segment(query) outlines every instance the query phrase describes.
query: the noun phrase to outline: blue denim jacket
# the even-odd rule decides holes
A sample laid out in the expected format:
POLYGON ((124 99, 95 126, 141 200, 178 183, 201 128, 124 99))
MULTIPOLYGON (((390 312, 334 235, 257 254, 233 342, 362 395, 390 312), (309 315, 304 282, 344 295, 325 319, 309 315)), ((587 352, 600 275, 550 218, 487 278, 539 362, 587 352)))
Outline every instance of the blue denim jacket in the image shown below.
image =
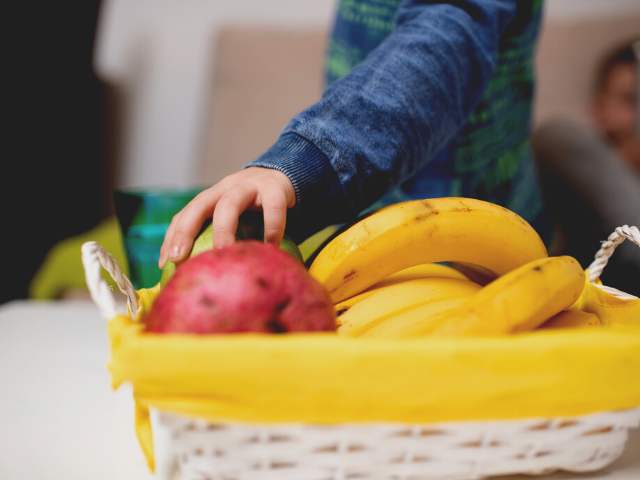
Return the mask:
POLYGON ((339 5, 327 62, 328 85, 320 101, 294 117, 284 129, 274 147, 246 166, 261 166, 281 170, 291 179, 297 196, 296 206, 288 215, 286 232, 299 241, 329 224, 350 221, 367 207, 414 198, 457 196, 478 198, 497 203, 519 213, 547 237, 538 184, 528 142, 533 92, 533 53, 541 15, 541 0, 454 0, 447 2, 406 0, 342 0, 339 5))

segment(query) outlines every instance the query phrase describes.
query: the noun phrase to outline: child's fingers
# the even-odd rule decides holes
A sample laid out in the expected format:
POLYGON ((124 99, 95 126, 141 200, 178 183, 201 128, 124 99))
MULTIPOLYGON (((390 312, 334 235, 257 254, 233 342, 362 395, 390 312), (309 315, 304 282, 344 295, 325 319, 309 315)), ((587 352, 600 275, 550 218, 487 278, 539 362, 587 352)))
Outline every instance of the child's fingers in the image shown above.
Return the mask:
POLYGON ((194 240, 206 219, 210 218, 218 201, 224 192, 224 188, 217 184, 196 196, 180 213, 171 233, 171 237, 165 236, 165 244, 169 241, 168 254, 171 261, 177 264, 187 259, 190 253, 194 240))
POLYGON ((254 203, 257 195, 257 190, 253 184, 236 184, 224 193, 217 202, 213 216, 213 234, 214 248, 220 248, 234 243, 239 218, 242 212, 254 203))
POLYGON ((279 187, 273 187, 262 193, 262 206, 264 218, 264 242, 279 246, 283 238, 286 222, 286 216, 288 205, 288 201, 286 193, 279 187))
POLYGON ((263 207, 265 220, 265 241, 279 245, 283 236, 287 209, 295 205, 295 193, 288 177, 279 171, 258 167, 251 167, 225 178, 215 185, 197 196, 173 218, 165 237, 160 253, 159 265, 162 269, 168 259, 177 264, 187 259, 191 250, 195 238, 205 220, 213 216, 213 229, 214 247, 229 245, 235 241, 235 235, 240 214, 250 206, 263 207))
POLYGON ((182 210, 175 215, 174 215, 166 233, 160 251, 160 256, 158 265, 160 269, 163 269, 165 264, 169 257, 170 244, 172 239, 174 230, 177 223, 182 210))

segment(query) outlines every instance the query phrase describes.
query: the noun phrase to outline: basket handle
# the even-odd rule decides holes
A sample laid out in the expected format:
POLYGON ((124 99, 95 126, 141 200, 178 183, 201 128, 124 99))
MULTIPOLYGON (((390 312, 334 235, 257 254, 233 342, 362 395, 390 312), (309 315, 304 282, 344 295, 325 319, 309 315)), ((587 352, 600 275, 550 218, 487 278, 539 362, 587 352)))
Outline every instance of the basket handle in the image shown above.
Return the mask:
MULTIPOLYGON (((607 264, 616 247, 622 243, 626 238, 640 247, 640 231, 638 227, 625 225, 616 229, 602 245, 599 251, 595 254, 595 259, 588 268, 589 272, 589 281, 592 283, 600 277, 604 268, 607 264)), ((595 285, 599 288, 617 297, 625 299, 636 299, 636 297, 625 293, 613 288, 600 285, 595 285)))
POLYGON ((102 247, 95 241, 83 243, 81 250, 86 283, 92 299, 97 306, 103 318, 109 319, 118 314, 115 299, 113 293, 105 280, 101 277, 101 268, 107 270, 118 286, 121 292, 127 296, 127 302, 132 318, 135 318, 138 308, 137 298, 134 287, 129 280, 124 274, 118 262, 102 247))

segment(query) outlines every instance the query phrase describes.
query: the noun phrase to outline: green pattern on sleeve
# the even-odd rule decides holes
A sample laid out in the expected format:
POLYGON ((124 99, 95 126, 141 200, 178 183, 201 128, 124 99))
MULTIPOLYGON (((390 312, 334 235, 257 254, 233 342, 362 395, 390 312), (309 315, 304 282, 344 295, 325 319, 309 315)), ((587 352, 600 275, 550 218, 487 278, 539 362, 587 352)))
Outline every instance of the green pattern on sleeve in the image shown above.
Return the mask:
MULTIPOLYGON (((421 187, 417 191, 405 186, 403 192, 391 192, 388 197, 396 201, 406 195, 412 198, 447 195, 479 198, 500 204, 518 213, 531 222, 542 217, 543 207, 534 165, 528 142, 534 93, 534 51, 542 14, 542 0, 519 0, 516 18, 502 35, 495 70, 483 97, 458 136, 448 146, 448 158, 442 161, 451 174, 446 179, 442 174, 442 164, 437 177, 437 192, 429 190, 429 182, 412 182, 421 187)), ((357 65, 393 31, 395 14, 401 0, 341 0, 339 4, 333 34, 329 44, 326 66, 326 79, 328 85, 345 75, 357 65)), ((435 178, 428 163, 417 175, 435 178)))

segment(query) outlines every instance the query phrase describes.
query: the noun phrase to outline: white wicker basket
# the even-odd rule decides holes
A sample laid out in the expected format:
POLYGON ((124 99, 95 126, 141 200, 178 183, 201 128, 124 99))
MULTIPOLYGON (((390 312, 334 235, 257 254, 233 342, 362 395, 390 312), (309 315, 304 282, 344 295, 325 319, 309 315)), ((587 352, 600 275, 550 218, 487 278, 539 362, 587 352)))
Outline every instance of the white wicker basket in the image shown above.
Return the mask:
POLYGON ((171 449, 179 466, 179 479, 272 480, 393 480, 476 479, 489 476, 520 473, 536 475, 548 473, 559 469, 576 472, 596 471, 612 463, 623 451, 629 428, 637 427, 640 420, 640 408, 617 412, 609 412, 564 419, 534 419, 510 421, 444 423, 423 425, 380 424, 331 426, 214 424, 161 413, 159 420, 171 433, 171 449))
MULTIPOLYGON (((213 423, 162 412, 154 412, 158 474, 162 479, 197 480, 463 480, 518 473, 537 475, 562 470, 577 472, 595 471, 610 464, 622 454, 629 430, 640 425, 640 408, 563 418, 540 418, 512 420, 415 424, 342 424, 338 425, 213 423)), ((89 290, 103 317, 109 319, 117 314, 113 294, 100 276, 101 266, 108 270, 128 299, 129 311, 137 312, 135 291, 115 260, 93 241, 82 247, 83 262, 89 290)), ((604 246, 591 268, 599 274, 616 245, 626 237, 638 244, 638 228, 625 226, 604 246)), ((598 277, 592 271, 592 280, 598 277)))

